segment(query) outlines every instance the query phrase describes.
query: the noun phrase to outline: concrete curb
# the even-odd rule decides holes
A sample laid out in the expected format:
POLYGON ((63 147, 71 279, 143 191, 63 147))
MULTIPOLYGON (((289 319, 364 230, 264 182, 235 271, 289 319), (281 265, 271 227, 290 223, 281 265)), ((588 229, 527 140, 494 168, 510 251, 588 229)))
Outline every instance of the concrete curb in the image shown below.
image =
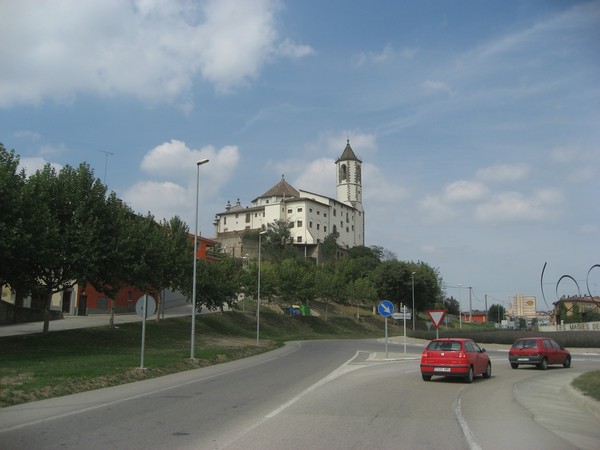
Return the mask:
POLYGON ((581 408, 591 414, 599 420, 600 420, 600 402, 586 395, 582 392, 574 387, 569 383, 562 387, 563 394, 567 397, 570 402, 581 408))

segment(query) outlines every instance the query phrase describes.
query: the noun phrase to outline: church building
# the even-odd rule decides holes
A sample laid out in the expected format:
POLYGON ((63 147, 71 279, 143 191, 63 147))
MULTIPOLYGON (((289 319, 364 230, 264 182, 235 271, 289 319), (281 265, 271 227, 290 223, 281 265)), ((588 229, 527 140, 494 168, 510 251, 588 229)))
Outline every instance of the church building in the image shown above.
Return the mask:
POLYGON ((220 242, 225 253, 239 258, 255 252, 258 242, 252 249, 244 247, 242 237, 245 231, 250 230, 260 231, 266 229, 268 224, 282 219, 289 222, 294 245, 304 252, 305 256, 319 260, 320 246, 326 237, 333 233, 337 236, 338 247, 345 249, 364 245, 364 232, 365 224, 362 200, 361 160, 357 158, 348 141, 342 153, 336 163, 336 198, 334 199, 308 191, 298 190, 289 184, 283 176, 279 182, 251 202, 251 206, 243 207, 238 199, 235 205, 228 203, 224 212, 215 215, 215 228, 216 240, 220 242))

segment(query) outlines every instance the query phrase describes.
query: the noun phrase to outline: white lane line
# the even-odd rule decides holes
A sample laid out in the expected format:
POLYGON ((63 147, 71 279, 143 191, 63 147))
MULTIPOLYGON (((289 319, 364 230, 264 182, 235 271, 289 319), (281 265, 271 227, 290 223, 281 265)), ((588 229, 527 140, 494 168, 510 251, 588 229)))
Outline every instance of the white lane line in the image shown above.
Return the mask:
POLYGON ((321 386, 343 375, 366 366, 363 365, 353 365, 349 364, 360 354, 365 352, 357 351, 354 356, 340 366, 328 375, 307 388, 299 394, 266 415, 258 421, 244 429, 230 439, 219 444, 216 448, 225 448, 274 417, 298 401, 303 397, 321 386))
POLYGON ((460 426, 468 446, 470 450, 482 450, 476 441, 467 423, 462 414, 461 409, 461 394, 464 387, 459 390, 455 406, 455 415, 460 426))

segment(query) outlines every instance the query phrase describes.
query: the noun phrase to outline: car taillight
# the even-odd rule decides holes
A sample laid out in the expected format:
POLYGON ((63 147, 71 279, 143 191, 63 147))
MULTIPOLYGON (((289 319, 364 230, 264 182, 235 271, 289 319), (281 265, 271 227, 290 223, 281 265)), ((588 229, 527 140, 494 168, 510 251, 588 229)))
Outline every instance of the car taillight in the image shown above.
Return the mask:
POLYGON ((423 358, 427 358, 429 356, 427 352, 428 351, 424 351, 422 355, 423 358))
POLYGON ((465 353, 461 352, 458 353, 458 358, 461 359, 461 358, 465 358, 468 356, 465 353))

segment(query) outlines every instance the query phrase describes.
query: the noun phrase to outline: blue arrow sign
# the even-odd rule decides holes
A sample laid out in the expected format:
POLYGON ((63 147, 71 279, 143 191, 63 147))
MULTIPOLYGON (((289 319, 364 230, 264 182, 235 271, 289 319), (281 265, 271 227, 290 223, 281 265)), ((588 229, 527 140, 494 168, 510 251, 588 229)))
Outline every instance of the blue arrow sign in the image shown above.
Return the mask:
POLYGON ((392 302, 388 300, 383 300, 379 303, 378 308, 378 313, 383 317, 387 317, 391 316, 394 312, 394 306, 392 302))

